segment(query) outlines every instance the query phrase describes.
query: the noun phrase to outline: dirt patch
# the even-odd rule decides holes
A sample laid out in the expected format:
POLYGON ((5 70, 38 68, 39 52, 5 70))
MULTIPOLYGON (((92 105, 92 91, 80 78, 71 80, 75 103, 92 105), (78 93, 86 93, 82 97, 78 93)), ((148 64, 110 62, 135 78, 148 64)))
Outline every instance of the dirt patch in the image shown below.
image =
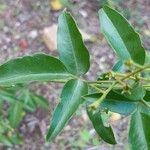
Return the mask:
MULTIPOLYGON (((33 89, 42 94, 49 100, 50 106, 49 111, 39 109, 35 114, 28 114, 25 118, 20 128, 20 131, 24 138, 24 144, 21 146, 14 146, 14 148, 8 148, 14 150, 61 150, 59 149, 71 150, 75 149, 97 150, 101 148, 103 150, 107 149, 120 150, 127 148, 127 130, 128 118, 124 117, 120 120, 113 123, 113 127, 116 132, 119 142, 118 146, 113 146, 107 145, 101 141, 94 141, 90 137, 88 142, 80 135, 89 134, 85 132, 90 130, 90 134, 93 135, 93 130, 88 120, 84 109, 82 108, 78 111, 76 116, 72 119, 69 124, 61 134, 51 143, 44 143, 44 134, 48 126, 51 114, 58 101, 58 97, 61 85, 46 83, 42 84, 33 84, 33 89), (83 134, 80 130, 85 129, 83 134), (98 146, 100 142, 100 147, 98 146)), ((50 0, 11 0, 0 0, 0 46, 1 56, 0 63, 12 58, 38 52, 42 52, 57 56, 57 51, 52 51, 48 49, 44 43, 40 32, 45 28, 57 23, 58 16, 62 12, 60 11, 55 12, 50 9, 50 0)), ((86 44, 89 49, 91 56, 91 61, 92 63, 90 71, 87 73, 86 78, 93 80, 101 73, 111 68, 116 59, 113 52, 100 32, 98 16, 97 13, 102 4, 97 1, 85 0, 82 1, 78 0, 72 0, 72 5, 69 9, 75 17, 81 29, 92 37, 94 40, 90 41, 86 41, 86 44)), ((137 31, 141 33, 143 42, 147 50, 150 50, 150 14, 149 16, 150 8, 150 0, 139 1, 141 0, 120 1, 116 4, 119 10, 126 14, 126 16, 135 27, 137 31)))

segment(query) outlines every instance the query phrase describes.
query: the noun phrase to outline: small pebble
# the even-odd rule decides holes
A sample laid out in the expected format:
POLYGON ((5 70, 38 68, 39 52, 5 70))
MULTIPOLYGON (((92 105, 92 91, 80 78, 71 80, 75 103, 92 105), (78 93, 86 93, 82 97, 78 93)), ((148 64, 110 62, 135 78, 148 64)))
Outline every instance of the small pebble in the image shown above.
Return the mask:
POLYGON ((79 11, 81 15, 85 18, 89 17, 88 16, 87 12, 85 10, 81 10, 79 11))
POLYGON ((38 35, 38 31, 37 30, 33 30, 29 33, 29 37, 33 39, 35 39, 38 35))

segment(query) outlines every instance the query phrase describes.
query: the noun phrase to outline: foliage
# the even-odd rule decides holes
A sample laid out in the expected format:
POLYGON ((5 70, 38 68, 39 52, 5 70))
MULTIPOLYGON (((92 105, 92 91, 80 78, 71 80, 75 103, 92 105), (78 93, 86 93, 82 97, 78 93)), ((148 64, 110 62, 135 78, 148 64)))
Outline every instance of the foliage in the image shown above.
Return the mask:
MULTIPOLYGON (((107 72, 104 74, 99 75, 97 81, 88 81, 84 79, 84 76, 88 71, 90 67, 90 57, 87 49, 83 42, 82 37, 73 18, 70 13, 63 11, 59 18, 58 31, 58 42, 59 59, 43 54, 38 54, 31 56, 27 56, 11 60, 0 66, 0 84, 3 86, 10 86, 13 84, 37 81, 50 81, 54 82, 65 83, 60 97, 60 101, 53 114, 47 136, 46 137, 47 140, 53 140, 62 130, 81 104, 86 104, 87 113, 98 135, 106 142, 110 144, 116 144, 117 142, 116 138, 110 125, 105 127, 105 122, 101 116, 110 112, 116 112, 126 116, 131 115, 131 120, 129 132, 129 139, 130 149, 146 150, 150 149, 150 132, 149 128, 150 108, 150 85, 148 84, 150 80, 149 75, 150 64, 147 60, 149 58, 143 47, 139 36, 125 18, 115 10, 105 5, 99 12, 100 23, 102 32, 118 57, 118 61, 114 66, 111 71, 107 72)), ((18 100, 15 104, 15 110, 19 111, 23 109, 21 108, 18 100)), ((14 118, 20 118, 19 114, 11 119, 13 126, 16 126, 16 121, 14 124, 14 118)), ((27 100, 28 104, 32 102, 27 100)), ((29 109, 34 107, 31 107, 28 106, 29 109)), ((36 104, 39 104, 38 100, 36 104)))
POLYGON ((23 139, 21 135, 19 135, 18 128, 26 113, 27 112, 32 112, 36 111, 37 108, 40 107, 47 109, 48 107, 48 101, 41 96, 35 94, 30 90, 29 89, 27 85, 17 84, 16 86, 10 87, 1 87, 0 92, 0 116, 0 143, 5 145, 7 146, 11 146, 15 144, 21 144, 23 143, 23 139))

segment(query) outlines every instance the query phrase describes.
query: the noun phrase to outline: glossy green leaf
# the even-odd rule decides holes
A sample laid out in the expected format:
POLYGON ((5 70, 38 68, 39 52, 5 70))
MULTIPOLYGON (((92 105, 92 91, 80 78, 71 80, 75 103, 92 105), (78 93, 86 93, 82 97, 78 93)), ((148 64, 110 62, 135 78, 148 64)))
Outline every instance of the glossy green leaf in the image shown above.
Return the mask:
POLYGON ((87 113, 92 123, 94 128, 99 136, 106 142, 110 144, 116 144, 116 141, 114 136, 113 131, 111 127, 105 127, 102 120, 101 115, 99 112, 94 112, 87 109, 87 113))
POLYGON ((130 91, 131 93, 130 94, 126 93, 125 96, 126 97, 130 99, 135 101, 142 100, 146 93, 145 89, 139 84, 137 83, 133 85, 131 90, 130 91))
POLYGON ((68 74, 65 67, 61 61, 55 58, 45 54, 36 54, 32 56, 27 56, 20 58, 16 58, 18 59, 11 60, 0 66, 0 85, 12 85, 18 83, 30 82, 35 81, 44 81, 59 80, 66 79, 70 77, 70 76, 69 72, 68 74))
POLYGON ((62 91, 61 96, 61 100, 59 104, 57 106, 53 114, 51 122, 50 128, 47 135, 47 140, 51 140, 57 136, 62 130, 66 124, 72 116, 76 111, 79 106, 83 101, 81 97, 82 96, 86 94, 88 89, 87 84, 80 80, 76 80, 72 79, 73 80, 68 81, 65 85, 62 91))
POLYGON ((17 102, 15 103, 14 103, 10 106, 9 113, 9 120, 12 127, 14 128, 18 127, 18 126, 22 119, 24 114, 23 107, 23 105, 21 103, 17 102))
POLYGON ((75 75, 79 75, 79 76, 84 74, 88 71, 90 66, 89 59, 89 53, 83 42, 82 37, 73 18, 70 13, 69 13, 65 11, 60 15, 58 22, 58 37, 57 41, 58 45, 58 49, 60 56, 60 58, 65 65, 69 72, 75 75))
MULTIPOLYGON (((117 93, 113 91, 111 91, 106 97, 102 103, 101 102, 100 109, 103 110, 109 110, 109 111, 118 113, 123 115, 127 115, 131 114, 136 110, 137 106, 137 104, 133 102, 129 99, 120 94, 117 93)), ((88 102, 89 100, 89 103, 91 103, 95 101, 99 98, 100 98, 101 94, 97 93, 93 93, 95 94, 91 94, 84 97, 88 102)))
POLYGON ((150 150, 150 116, 149 116, 145 114, 139 112, 141 111, 138 111, 132 115, 131 120, 129 133, 129 137, 130 149, 133 150, 150 150))
POLYGON ((101 108, 103 109, 107 109, 111 111, 111 112, 115 112, 120 114, 123 115, 129 115, 133 113, 136 109, 137 108, 135 103, 132 102, 120 101, 115 100, 111 101, 113 100, 108 100, 106 99, 103 103, 102 101, 101 108))
POLYGON ((100 22, 101 24, 101 29, 106 38, 110 44, 117 54, 119 58, 123 61, 127 60, 131 58, 134 62, 139 64, 142 65, 145 63, 145 51, 141 43, 140 37, 139 36, 134 30, 132 27, 124 17, 116 11, 111 8, 107 6, 103 6, 105 7, 99 11, 100 22))

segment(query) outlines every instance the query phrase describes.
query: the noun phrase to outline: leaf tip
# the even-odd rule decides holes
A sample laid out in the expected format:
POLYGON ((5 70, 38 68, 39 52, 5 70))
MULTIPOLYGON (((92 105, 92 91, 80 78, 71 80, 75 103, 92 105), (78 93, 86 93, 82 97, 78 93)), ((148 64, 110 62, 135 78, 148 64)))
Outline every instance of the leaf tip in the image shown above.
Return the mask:
POLYGON ((52 140, 52 134, 50 132, 50 130, 49 130, 45 138, 46 142, 51 142, 52 140))

